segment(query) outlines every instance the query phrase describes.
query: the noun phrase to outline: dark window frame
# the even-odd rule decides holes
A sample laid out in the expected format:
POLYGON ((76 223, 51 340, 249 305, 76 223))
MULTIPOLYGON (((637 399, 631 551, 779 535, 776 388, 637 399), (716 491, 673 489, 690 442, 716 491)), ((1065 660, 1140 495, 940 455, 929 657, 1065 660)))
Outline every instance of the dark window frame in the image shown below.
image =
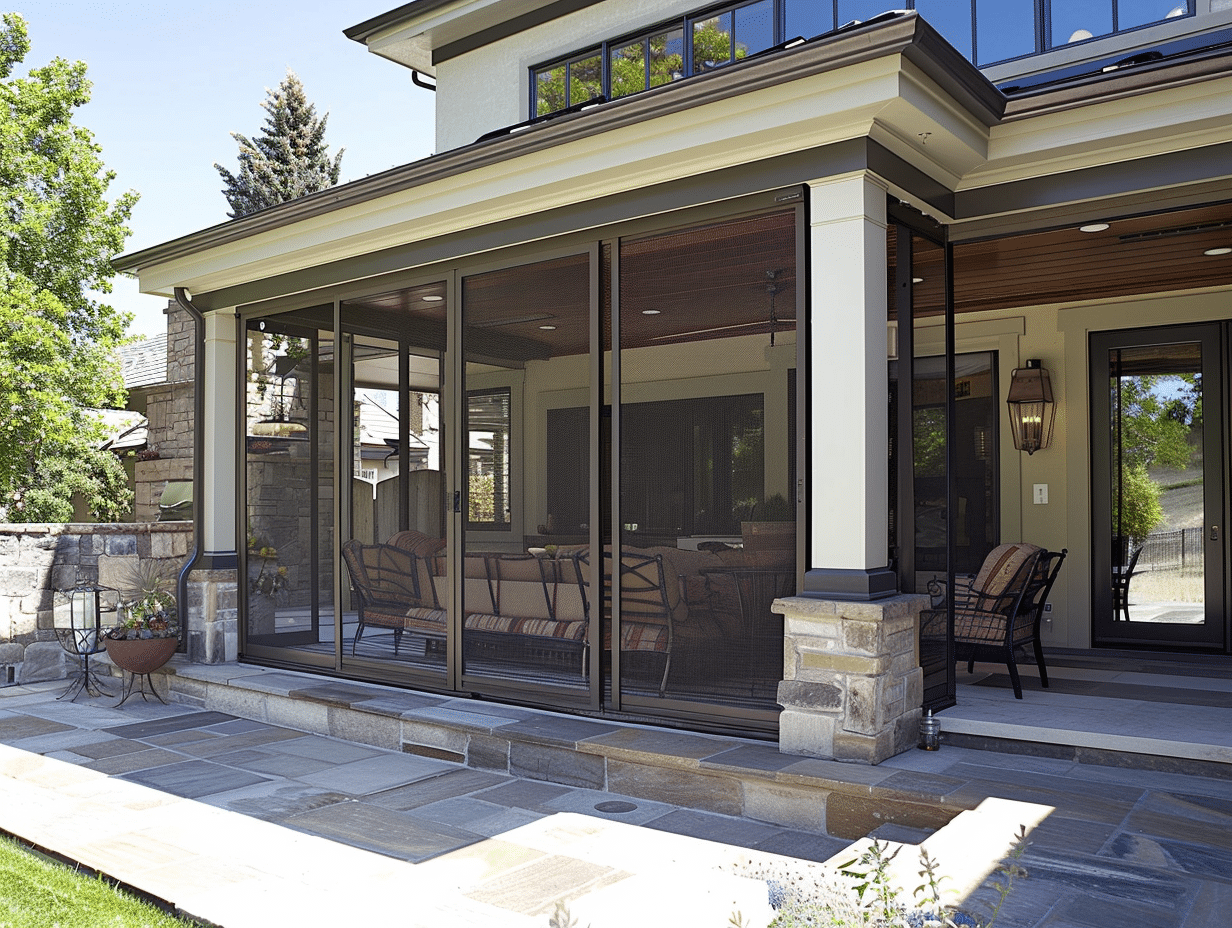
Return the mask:
MULTIPOLYGON (((621 96, 630 96, 651 89, 648 44, 651 38, 673 30, 681 30, 683 48, 681 74, 670 81, 687 80, 726 65, 720 65, 698 72, 694 70, 692 35, 694 24, 762 2, 762 0, 728 0, 653 25, 534 65, 529 70, 529 111, 531 119, 555 114, 587 102, 569 100, 569 65, 596 55, 600 55, 602 72, 601 81, 603 99, 612 100, 611 55, 613 51, 641 42, 646 69, 642 89, 621 96), (538 75, 560 67, 565 67, 565 108, 538 113, 538 75)), ((1104 0, 1111 8, 1112 32, 1071 43, 1051 43, 1052 0, 1033 0, 1034 14, 1033 51, 1026 54, 991 60, 981 60, 978 39, 977 0, 967 0, 970 6, 972 51, 971 58, 976 67, 982 68, 1043 54, 1068 45, 1078 45, 1157 25, 1168 20, 1161 19, 1124 28, 1119 27, 1119 0, 1104 0)), ((785 35, 788 4, 805 2, 814 3, 822 0, 774 0, 774 38, 772 48, 797 37, 785 35)), ((1196 0, 1179 0, 1186 10, 1177 19, 1196 16, 1196 0)), ((838 20, 839 0, 829 0, 835 30, 845 25, 838 20)), ((903 8, 915 10, 917 0, 903 0, 903 8)), ((733 41, 733 50, 726 64, 736 62, 733 41)))
POLYGON ((509 386, 467 390, 466 451, 467 455, 466 474, 465 526, 468 531, 487 532, 509 532, 512 525, 511 515, 513 508, 512 495, 514 491, 511 470, 512 452, 511 447, 514 440, 513 413, 513 391, 509 386), (471 428, 471 414, 475 399, 503 397, 505 419, 504 438, 505 445, 501 459, 503 466, 503 489, 499 486, 497 470, 497 449, 493 447, 493 486, 492 501, 494 509, 492 521, 479 521, 471 519, 471 509, 474 496, 471 479, 483 475, 474 473, 475 453, 470 436, 473 431, 484 431, 471 428), (502 509, 498 512, 502 499, 504 504, 502 509))

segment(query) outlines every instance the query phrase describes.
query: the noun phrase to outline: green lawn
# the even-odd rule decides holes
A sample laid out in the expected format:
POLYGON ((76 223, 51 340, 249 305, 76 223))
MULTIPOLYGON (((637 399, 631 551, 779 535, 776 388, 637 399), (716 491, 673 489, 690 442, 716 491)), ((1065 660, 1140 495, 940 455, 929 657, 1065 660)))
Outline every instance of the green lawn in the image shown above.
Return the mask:
POLYGON ((101 878, 85 875, 34 852, 14 840, 0 836, 0 928, 97 928, 102 925, 122 928, 181 928, 190 923, 177 919, 115 887, 101 878))

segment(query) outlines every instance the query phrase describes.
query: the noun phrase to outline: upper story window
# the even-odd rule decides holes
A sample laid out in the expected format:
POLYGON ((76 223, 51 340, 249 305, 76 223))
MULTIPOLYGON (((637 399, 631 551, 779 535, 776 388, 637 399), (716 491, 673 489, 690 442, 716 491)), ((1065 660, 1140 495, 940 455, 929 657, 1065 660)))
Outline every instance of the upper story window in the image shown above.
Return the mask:
POLYGON ((731 64, 796 37, 813 38, 856 20, 865 21, 889 9, 915 9, 963 55, 981 67, 1195 13, 1194 0, 1044 0, 749 0, 707 8, 640 33, 620 37, 532 69, 532 116, 546 116, 601 96, 612 100, 731 64))

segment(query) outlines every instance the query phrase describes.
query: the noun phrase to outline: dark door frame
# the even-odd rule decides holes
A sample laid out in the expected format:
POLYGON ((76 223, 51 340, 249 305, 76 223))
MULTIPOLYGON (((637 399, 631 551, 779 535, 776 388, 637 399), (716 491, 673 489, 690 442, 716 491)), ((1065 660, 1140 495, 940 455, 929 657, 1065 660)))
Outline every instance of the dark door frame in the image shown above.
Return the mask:
MULTIPOLYGON (((945 382, 954 384, 956 343, 955 328, 953 245, 949 241, 947 228, 890 197, 887 206, 887 219, 896 226, 896 260, 893 301, 898 310, 899 412, 894 441, 897 448, 896 503, 898 542, 896 567, 901 591, 914 592, 915 567, 914 547, 915 529, 913 404, 911 386, 914 382, 914 346, 913 237, 918 236, 931 242, 944 250, 944 326, 945 382), (907 385, 904 404, 903 384, 907 385)), ((943 652, 925 668, 924 708, 936 711, 956 705, 956 681, 953 602, 948 596, 946 631, 943 652)), ((946 572, 948 589, 954 589, 957 535, 955 521, 958 508, 958 487, 953 479, 956 406, 955 390, 947 388, 945 407, 946 536, 946 572)))
POLYGON ((1228 546, 1225 541, 1229 499, 1227 455, 1228 361, 1232 324, 1211 322, 1090 333, 1088 341, 1091 431, 1091 606, 1092 644, 1096 647, 1137 647, 1228 652, 1230 641, 1228 606, 1229 575, 1228 546), (1204 548, 1206 587, 1206 621, 1201 625, 1113 622, 1113 593, 1109 579, 1113 571, 1112 514, 1110 479, 1112 456, 1110 442, 1095 437, 1105 435, 1111 414, 1109 351, 1118 348, 1189 343, 1202 345, 1203 400, 1204 548))

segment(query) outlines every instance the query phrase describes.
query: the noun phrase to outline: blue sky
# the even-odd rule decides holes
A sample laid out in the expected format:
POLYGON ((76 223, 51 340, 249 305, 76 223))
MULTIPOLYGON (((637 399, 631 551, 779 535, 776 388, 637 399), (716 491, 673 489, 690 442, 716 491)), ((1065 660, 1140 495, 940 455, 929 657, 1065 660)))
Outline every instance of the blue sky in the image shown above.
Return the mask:
MULTIPOLYGON (((139 250, 226 221, 228 208, 214 162, 235 169, 237 146, 228 133, 257 134, 265 115, 259 104, 290 68, 298 74, 319 115, 330 113, 326 138, 334 152, 343 147, 342 183, 428 156, 433 147, 434 95, 413 85, 408 70, 374 55, 341 31, 397 5, 386 0, 351 3, 278 0, 176 3, 69 0, 25 0, 14 7, 28 23, 32 48, 20 72, 58 57, 86 62, 93 85, 92 102, 77 112, 75 122, 93 131, 107 166, 118 174, 110 189, 111 198, 129 188, 142 194, 132 216, 126 251, 139 250)), ((164 330, 163 300, 138 294, 135 280, 118 279, 107 302, 136 316, 130 332, 148 336, 164 330)))

